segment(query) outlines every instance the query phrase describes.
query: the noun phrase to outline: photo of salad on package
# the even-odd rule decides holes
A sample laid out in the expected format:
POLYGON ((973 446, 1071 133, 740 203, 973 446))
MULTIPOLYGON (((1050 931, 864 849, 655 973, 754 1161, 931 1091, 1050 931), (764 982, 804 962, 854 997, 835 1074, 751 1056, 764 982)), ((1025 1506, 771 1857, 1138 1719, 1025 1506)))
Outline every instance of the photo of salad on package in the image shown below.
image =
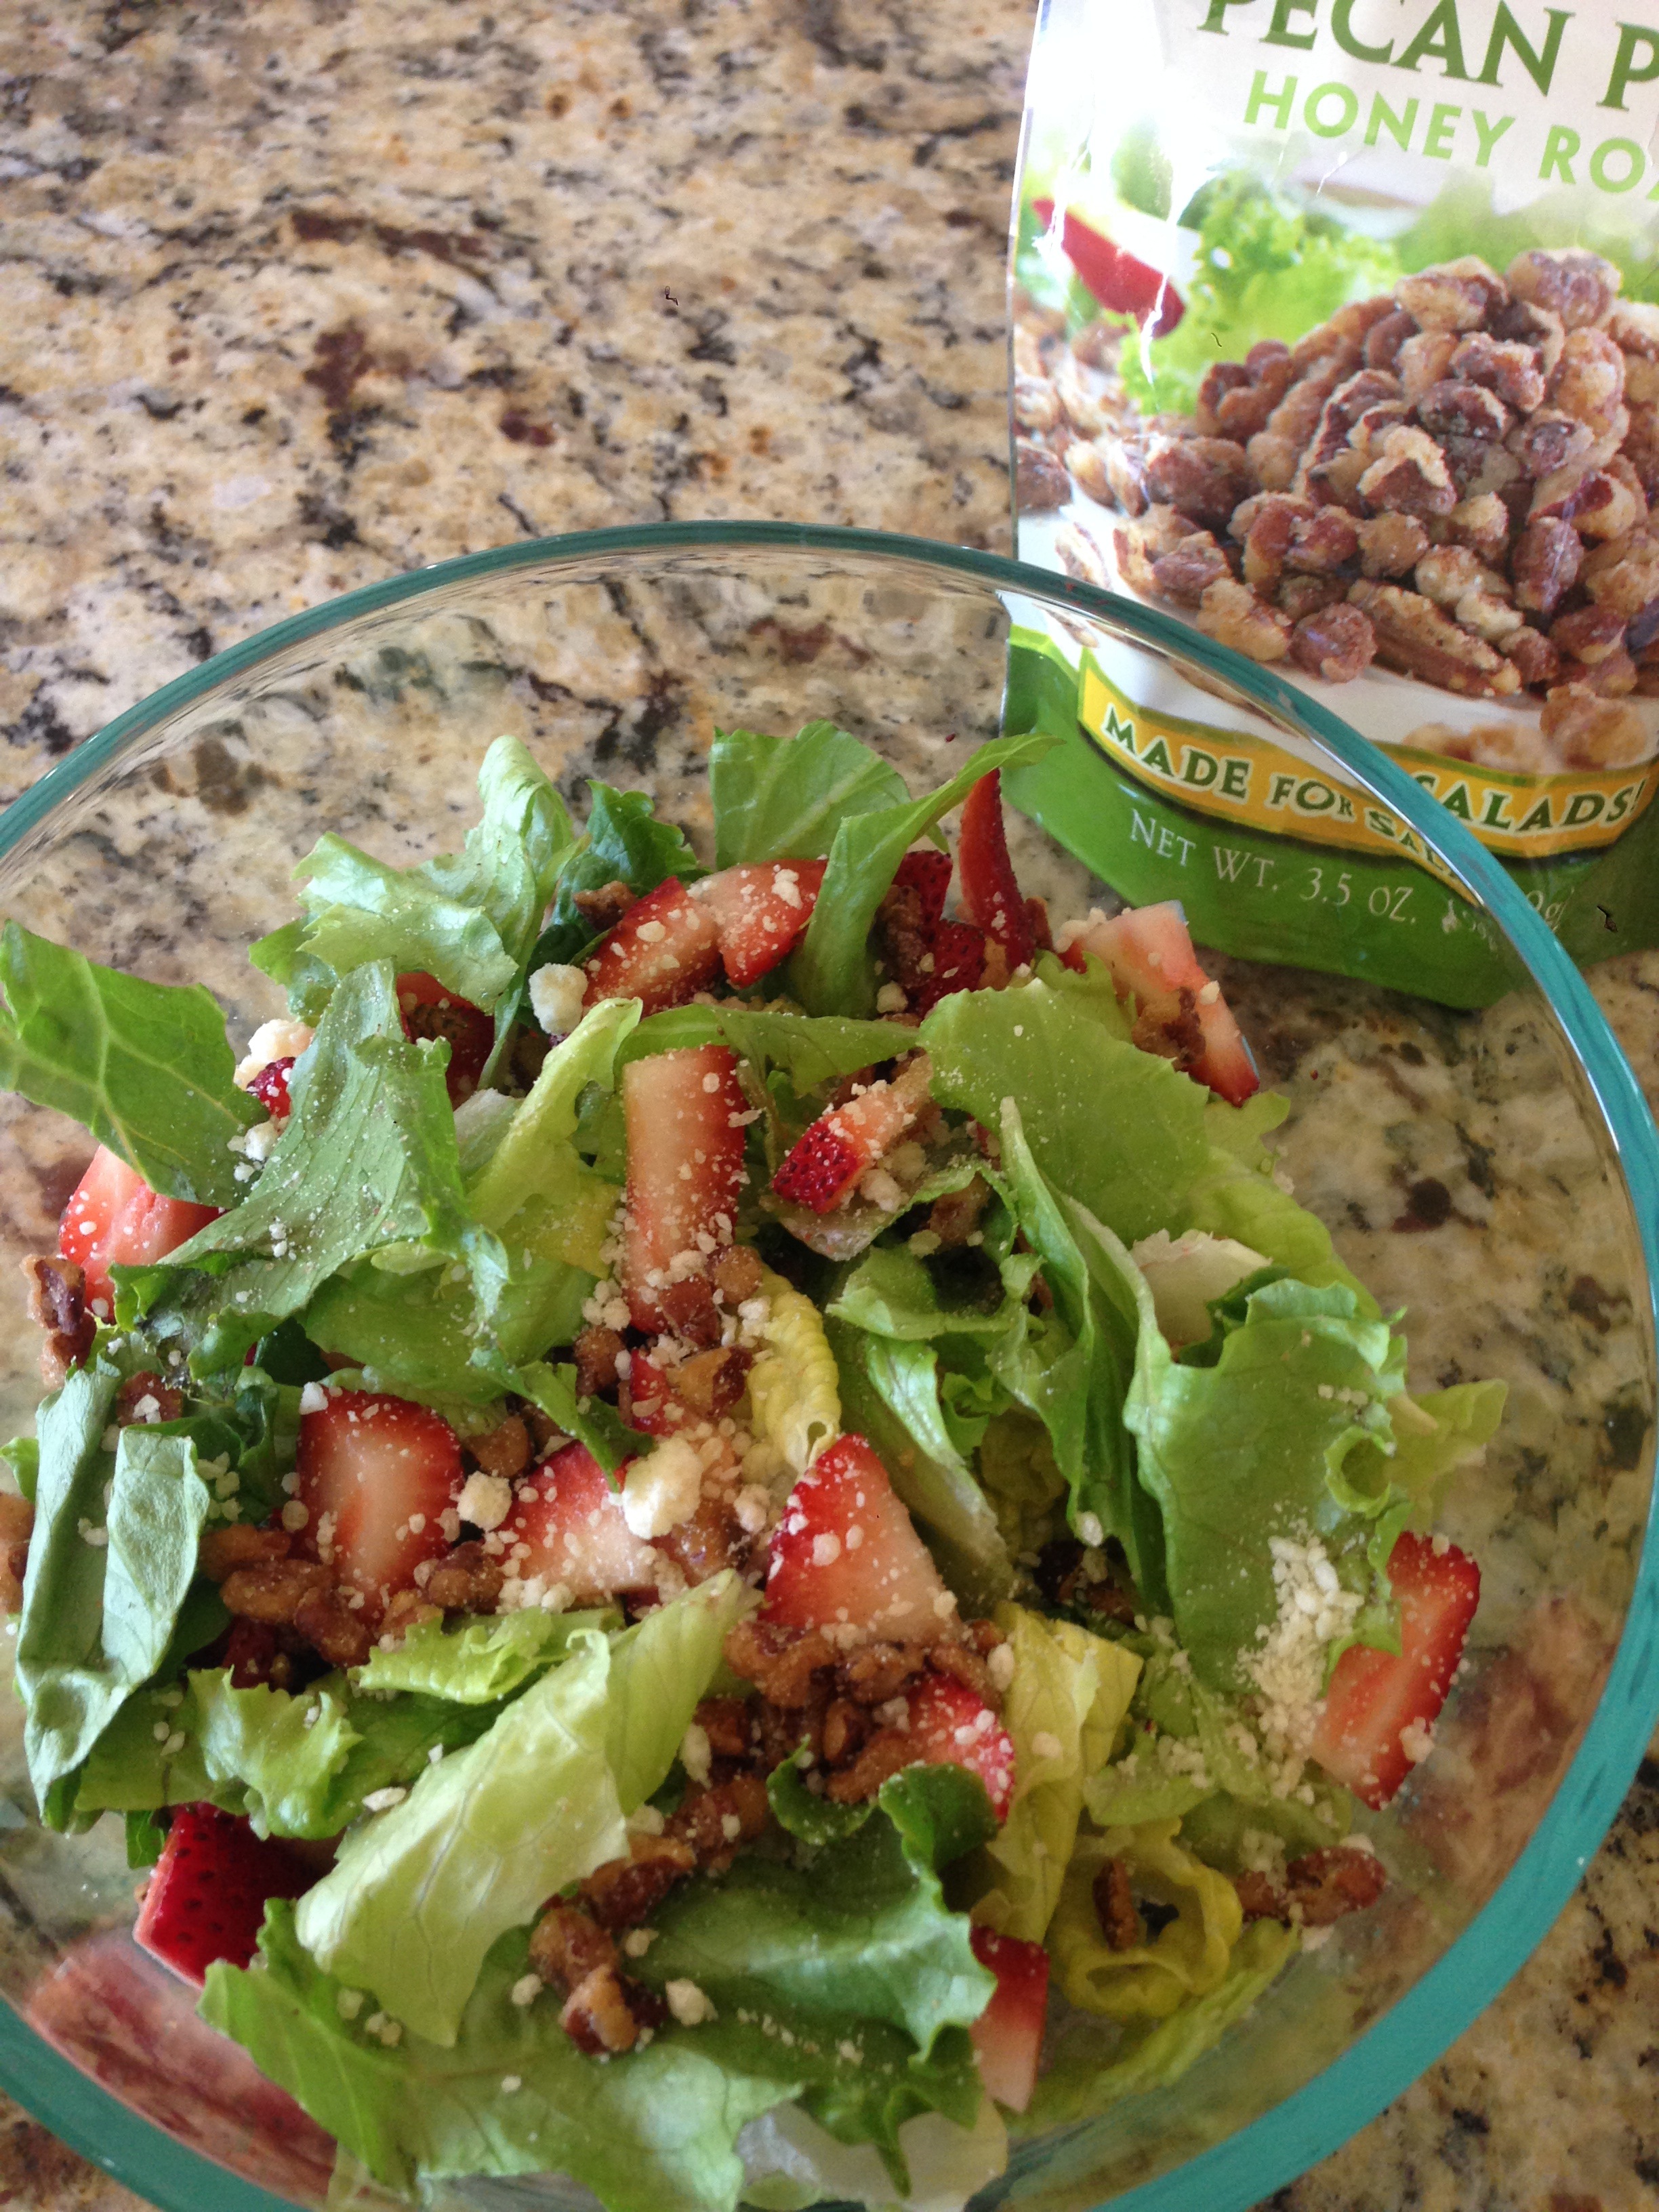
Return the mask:
MULTIPOLYGON (((1650 143, 1659 94, 1659 35, 1613 17, 1473 0, 1049 0, 1033 55, 1012 271, 1015 494, 1021 557, 1126 592, 1282 675, 1393 755, 1492 850, 1579 961, 1641 947, 1659 935, 1659 239, 1650 143)), ((1204 942, 1402 983, 1464 1006, 1487 1003, 1506 983, 1477 921, 1440 886, 1405 823, 1332 775, 1268 720, 1127 646, 1091 651, 1071 680, 1076 761, 1018 787, 1019 798, 1127 896, 1182 896, 1204 942), (1068 774, 1097 796, 1079 811, 1068 774)), ((1076 647, 1026 638, 1021 651, 1074 667, 1076 647)))
POLYGON ((0 1084, 82 1123, 91 1162, 27 1285, 49 1389, 1 1510, 29 1780, 51 1829, 120 1820, 143 1886, 135 1938, 340 2148, 343 2174, 410 2195, 441 2176, 568 2173, 617 2212, 962 2202, 1006 2166, 1010 2143, 1172 2083, 1346 1918, 1415 1907, 1413 1863, 1371 1820, 1427 1761, 1480 1595, 1477 1561, 1435 1528, 1447 1485, 1498 1428, 1501 1383, 1408 1389, 1406 1341, 1277 1170, 1267 1139, 1284 1115, 1173 903, 1064 915, 1023 892, 1009 858, 1000 785, 1055 750, 1042 733, 998 739, 921 796, 859 738, 823 721, 789 737, 715 735, 708 865, 645 794, 592 783, 583 828, 517 738, 490 746, 465 849, 400 871, 330 834, 297 866, 300 911, 251 948, 289 1004, 237 1050, 207 989, 137 981, 9 922, 0 934, 0 1084))

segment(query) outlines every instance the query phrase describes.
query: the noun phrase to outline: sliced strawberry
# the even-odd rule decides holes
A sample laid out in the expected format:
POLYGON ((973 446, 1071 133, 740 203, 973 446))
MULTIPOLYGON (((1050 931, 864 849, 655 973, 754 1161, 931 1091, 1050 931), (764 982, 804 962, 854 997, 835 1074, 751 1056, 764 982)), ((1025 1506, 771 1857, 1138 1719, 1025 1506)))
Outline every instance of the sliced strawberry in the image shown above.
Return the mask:
POLYGON ((396 987, 405 1032, 411 1039, 440 1038, 449 1043, 450 1057, 446 1070, 446 1084, 452 1106, 459 1105, 473 1094, 495 1044, 495 1024, 489 1014, 451 992, 429 973, 413 971, 398 975, 396 987))
POLYGON ((630 1356, 627 1381, 628 1401, 626 1417, 629 1425, 647 1435, 665 1435, 678 1425, 678 1407, 667 1376, 644 1350, 635 1350, 630 1356))
POLYGON ((929 1673, 906 1695, 910 1741, 916 1763, 960 1765, 983 1783, 999 1824, 1006 1820, 1013 1798, 1017 1776, 1015 1747, 994 1710, 974 1689, 950 1676, 929 1673))
POLYGON ((316 1872, 281 1841, 257 1838, 246 1818, 231 1815, 207 1803, 178 1808, 149 1884, 133 1933, 138 1945, 191 1984, 202 1985, 208 1966, 222 1960, 245 1968, 253 1956, 268 1899, 297 1899, 316 1881, 316 1872))
POLYGON ((1173 901, 1125 911, 1110 919, 1093 915, 1061 957, 1081 972, 1086 953, 1105 963, 1120 998, 1133 995, 1137 1007, 1136 1042, 1173 1059, 1188 1073, 1232 1104, 1243 1103, 1260 1085, 1252 1056, 1218 983, 1206 975, 1197 959, 1180 903, 1173 901))
POLYGON ((694 900, 685 884, 671 877, 632 906, 584 963, 588 980, 585 1003, 589 1006, 606 999, 638 997, 647 1015, 686 1002, 715 979, 721 965, 715 913, 694 900))
POLYGON ((1015 2112, 1025 2112, 1035 2088, 1038 2061, 1044 2032, 1049 1967, 1048 1955, 1042 1945, 998 1934, 987 1927, 975 1926, 970 1939, 975 1958, 996 1976, 996 1987, 987 2007, 970 2030, 980 2076, 993 2100, 1015 2112))
POLYGON ((925 928, 933 930, 943 917, 953 865, 951 856, 935 847, 922 846, 908 852, 900 862, 894 878, 895 884, 915 889, 920 901, 921 920, 925 928))
POLYGON ((714 1045, 660 1054, 629 1063, 623 1074, 628 1176, 623 1286, 636 1327, 651 1334, 673 1330, 673 1300, 664 1300, 674 1261, 684 1255, 703 1258, 731 1238, 743 1177, 748 1105, 738 1080, 736 1056, 727 1048, 714 1045))
POLYGON ((359 1617, 373 1630, 393 1594, 414 1587, 416 1567, 442 1554, 449 1544, 441 1517, 456 1502, 463 1480, 459 1441, 447 1423, 433 1410, 387 1395, 331 1390, 325 1407, 301 1415, 298 1450, 299 1498, 308 1514, 301 1540, 307 1552, 333 1567, 338 1579, 364 1595, 359 1617))
POLYGON ((860 1176, 903 1136, 927 1101, 931 1065, 926 1054, 916 1054, 892 1080, 876 1080, 850 1101, 822 1115, 806 1129, 774 1175, 772 1188, 779 1196, 823 1215, 848 1196, 860 1176))
POLYGON ((291 1111, 288 1078, 295 1064, 294 1055, 267 1061, 249 1081, 247 1088, 251 1095, 260 1100, 273 1120, 280 1121, 287 1118, 291 1111))
POLYGON ((1358 1644, 1345 1651, 1334 1670, 1311 1750, 1314 1759, 1375 1809, 1388 1803, 1427 1745, 1426 1732, 1444 1704, 1479 1600, 1481 1577, 1475 1560, 1443 1540, 1406 1532, 1397 1540, 1389 1559, 1389 1575, 1401 1612, 1401 1651, 1396 1656, 1358 1644), (1422 1730, 1421 1741, 1407 1745, 1401 1737, 1422 1730))
POLYGON ((1004 949, 1011 969, 1030 962, 1036 952, 1035 939, 1024 895, 1020 892, 1008 851, 1000 792, 1000 771, 994 769, 973 786, 963 807, 957 857, 963 906, 969 920, 1004 949))
POLYGON ((719 951, 728 982, 741 989, 762 978, 785 958, 811 918, 825 871, 824 860, 783 860, 731 866, 693 885, 690 896, 712 915, 718 934, 719 951))
MULTIPOLYGON (((657 1552, 631 1532, 623 1514, 620 1487, 613 1489, 602 1468, 580 1443, 565 1445, 518 1487, 505 1532, 529 1550, 517 1557, 518 1573, 526 1581, 541 1576, 549 1588, 563 1584, 574 1605, 608 1601, 616 1594, 656 1589, 664 1565, 657 1552)), ((614 1480, 621 1485, 623 1470, 614 1480)))
POLYGON ((854 1625, 876 1639, 937 1638, 954 1620, 954 1603, 876 1453, 861 1436, 846 1434, 827 1447, 795 1485, 771 1542, 764 1600, 764 1617, 790 1628, 854 1625))
POLYGON ((100 1146, 63 1214, 58 1234, 58 1253, 82 1268, 86 1303, 101 1320, 113 1316, 114 1296, 108 1270, 112 1265, 147 1265, 161 1259, 218 1217, 219 1209, 161 1196, 109 1149, 100 1146))
POLYGON ((945 919, 935 925, 931 948, 932 969, 909 993, 910 1011, 922 1015, 928 1012, 945 997, 956 992, 978 988, 983 980, 986 961, 986 934, 970 923, 945 919))

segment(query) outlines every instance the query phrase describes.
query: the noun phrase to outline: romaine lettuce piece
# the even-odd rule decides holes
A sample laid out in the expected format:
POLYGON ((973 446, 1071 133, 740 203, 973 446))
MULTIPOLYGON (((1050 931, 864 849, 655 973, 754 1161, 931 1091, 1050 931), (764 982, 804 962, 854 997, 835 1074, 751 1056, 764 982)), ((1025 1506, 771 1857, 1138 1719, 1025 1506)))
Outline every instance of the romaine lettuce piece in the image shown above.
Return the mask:
POLYGON ((1068 2002, 1082 2009, 1125 2021, 1166 2019, 1188 1997, 1206 1996, 1220 1985, 1243 1928, 1243 1913, 1235 1885, 1176 1842, 1179 1822, 1171 1819, 1113 1828, 1080 1839, 1070 1860, 1048 1939, 1056 1978, 1068 2002), (1095 1876, 1112 1859, 1126 1866, 1135 1893, 1175 1911, 1176 1917, 1146 1941, 1119 1950, 1108 1945, 1092 1896, 1095 1876))
POLYGON ((224 1016, 204 986, 161 986, 100 966, 9 921, 0 934, 0 1086, 72 1116, 161 1194, 204 1205, 233 1206, 240 1194, 229 1143, 264 1112, 234 1081, 234 1057, 226 1039, 224 1016))
POLYGON ((777 738, 746 731, 716 731, 709 757, 709 775, 715 827, 717 868, 787 858, 816 858, 830 853, 839 824, 853 817, 907 803, 909 794, 902 775, 868 746, 828 721, 807 723, 793 738, 777 738))
POLYGON ((506 1698, 566 1654, 578 1636, 590 1631, 621 1630, 622 1615, 613 1611, 552 1613, 536 1608, 503 1615, 467 1619, 454 1628, 437 1620, 417 1622, 390 1651, 378 1645, 354 1679, 362 1692, 410 1692, 468 1705, 490 1705, 506 1698))
POLYGON ((774 1446, 795 1478, 805 1473, 814 1455, 842 1432, 837 1367, 817 1306, 769 1269, 763 1275, 762 1291, 771 1309, 764 1330, 765 1348, 749 1371, 748 1388, 755 1432, 774 1446))
POLYGON ((688 882, 705 872, 679 829, 655 815, 649 795, 639 791, 621 792, 596 779, 589 781, 590 811, 579 843, 561 873, 551 914, 526 965, 529 971, 548 963, 570 964, 595 940, 596 931, 574 902, 576 896, 621 880, 641 897, 672 875, 688 882))
POLYGON ((915 1032, 897 1023, 800 1013, 781 1008, 747 1006, 737 1000, 675 1007, 647 1018, 622 1049, 619 1063, 659 1052, 723 1042, 751 1064, 763 1079, 772 1068, 782 1069, 796 1094, 804 1095, 844 1076, 913 1049, 915 1032))

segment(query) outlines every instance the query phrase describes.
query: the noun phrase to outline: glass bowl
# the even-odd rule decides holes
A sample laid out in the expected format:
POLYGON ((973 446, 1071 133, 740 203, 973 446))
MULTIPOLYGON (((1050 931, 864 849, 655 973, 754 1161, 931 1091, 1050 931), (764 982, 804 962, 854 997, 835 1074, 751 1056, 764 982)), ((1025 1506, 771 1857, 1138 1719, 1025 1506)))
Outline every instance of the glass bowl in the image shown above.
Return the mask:
MULTIPOLYGON (((586 772, 641 788, 707 842, 706 751, 716 725, 787 732, 825 715, 881 748, 920 789, 934 781, 945 745, 997 732, 1012 618, 1139 644, 1248 699, 1408 822, 1486 915, 1514 988, 1485 1013, 1455 1013, 1370 983, 1227 961, 1219 969, 1269 1079, 1291 1099, 1280 1160, 1385 1307, 1407 1308, 1414 1386, 1491 1373, 1510 1380, 1510 1412, 1483 1466, 1458 1478, 1443 1524, 1482 1559, 1486 1595, 1434 1759, 1374 1829, 1397 1875, 1380 1905, 1310 1953, 1177 2084, 1015 2148, 985 2203, 1058 2212, 1111 2201, 1139 2212, 1245 2208, 1339 2144, 1431 2063, 1512 1974, 1561 1908, 1620 1803, 1654 1723, 1659 1564, 1643 1543, 1651 1498, 1659 1146, 1635 1083, 1588 990, 1527 902, 1460 827, 1396 767, 1275 677, 1156 613, 1060 577, 937 544, 856 532, 759 525, 659 527, 514 545, 353 592, 229 650, 122 716, 43 779, 0 819, 0 908, 101 960, 162 981, 205 981, 240 1037, 281 1007, 245 948, 291 911, 289 868, 328 830, 400 864, 458 844, 487 741, 515 732, 574 799, 586 772), (1455 1201, 1432 1235, 1403 1234, 1399 1190, 1432 1176, 1455 1201)), ((327 2148, 236 2067, 237 2053, 195 2022, 187 1992, 131 1947, 132 1886, 117 1823, 67 1839, 35 1825, 11 1700, 0 1756, 0 2081, 52 2128, 168 2212, 259 2212, 322 2199, 327 2148)), ((66 1120, 5 1098, 0 1227, 10 1263, 49 1243, 89 1147, 66 1120)), ((1076 913, 1102 889, 1030 823, 1016 823, 1015 855, 1025 884, 1076 913)), ((29 1428, 38 1389, 29 1330, 0 1330, 1 1435, 29 1428)), ((444 2185, 434 2204, 539 2208, 592 2202, 555 2179, 444 2185)))

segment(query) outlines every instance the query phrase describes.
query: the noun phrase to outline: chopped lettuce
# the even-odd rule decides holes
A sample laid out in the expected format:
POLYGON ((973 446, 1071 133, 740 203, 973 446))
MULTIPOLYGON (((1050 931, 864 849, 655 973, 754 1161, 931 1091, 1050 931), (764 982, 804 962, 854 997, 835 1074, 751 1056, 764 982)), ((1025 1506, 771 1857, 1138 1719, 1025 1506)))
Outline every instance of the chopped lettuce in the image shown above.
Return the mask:
POLYGON ((1243 1928, 1242 1907, 1232 1881, 1206 1866, 1176 1840, 1179 1823, 1173 1819, 1110 1828, 1080 1838, 1070 1859, 1048 1940, 1057 1981, 1067 2001, 1082 2009, 1125 2021, 1168 2018, 1188 1997, 1206 1996, 1220 1985, 1243 1928), (1096 1875, 1112 1859, 1126 1866, 1134 1895, 1175 1911, 1175 1917, 1156 1934, 1143 1926, 1143 1941, 1120 1949, 1110 1947, 1103 1931, 1092 1891, 1096 1875))
POLYGON ((592 1630, 620 1629, 621 1616, 611 1610, 556 1614, 534 1608, 499 1616, 471 1617, 453 1628, 438 1620, 421 1621, 406 1631, 401 1642, 390 1650, 378 1645, 354 1679, 363 1692, 411 1692, 467 1705, 491 1705, 513 1694, 533 1676, 564 1656, 577 1637, 592 1630))
POLYGON ((234 1059, 225 1036, 224 1016, 204 986, 161 986, 105 968, 8 920, 0 933, 0 1087, 70 1115, 161 1194, 197 1203, 230 1206, 239 1195, 231 1142, 264 1111, 233 1083, 234 1059))
POLYGON ((1004 1604, 994 1617, 1009 1640, 1014 1663, 1002 1717, 1017 1753, 1015 1796, 1006 1823, 974 1863, 973 1917, 1006 1935, 1035 1943, 1042 1942, 1060 1898, 1061 1882, 1075 1844, 1086 1777, 1105 1763, 1131 1703, 1141 1665, 1134 1653, 1067 1621, 1050 1620, 1017 1605, 1004 1604))
POLYGON ((775 1449, 793 1476, 804 1474, 815 1455, 842 1431, 837 1367, 817 1306, 769 1269, 763 1275, 762 1291, 770 1308, 763 1330, 765 1346, 749 1371, 748 1389, 755 1432, 775 1449))
POLYGON ((625 883, 636 896, 642 896, 672 876, 690 881, 704 872, 679 829, 657 817, 647 793, 619 791, 596 779, 589 781, 590 808, 582 836, 561 873, 551 913, 526 964, 530 972, 548 963, 569 964, 595 940, 595 929, 574 902, 578 894, 600 890, 615 880, 625 883))
POLYGON ((660 1608, 613 1641, 594 1632, 575 1638, 569 1656, 507 1706, 485 1736, 422 1773, 404 1800, 349 1835, 329 1875, 301 1901, 296 1924, 301 1942, 325 1969, 374 1991, 386 2009, 418 2034, 451 2045, 485 1955, 500 1935, 528 1921, 548 1896, 627 1849, 625 1820, 666 1778, 696 1705, 715 1671, 725 1634, 749 1599, 741 1583, 724 1575, 660 1608))
POLYGON ((584 2055, 558 2027, 552 1998, 519 2006, 511 1995, 527 1971, 526 1936, 521 1929, 504 1933, 490 1945, 449 2037, 436 2041, 410 2025, 392 2028, 359 1982, 339 1980, 317 1966, 298 1938, 296 1909, 279 1901, 269 1907, 255 1968, 211 1967, 200 2009, 208 2021, 242 2044, 264 2074, 290 2092, 379 2182, 411 2195, 421 2177, 563 2172, 602 2196, 611 2212, 733 2212, 744 2175, 734 2146, 741 2127, 788 2094, 788 2084, 742 2072, 704 2051, 702 2029, 664 2028, 647 2047, 602 2063, 584 2055))
POLYGON ((775 1067, 783 1070, 796 1094, 803 1094, 913 1049, 915 1032, 895 1022, 847 1018, 838 1015, 808 1015, 781 1008, 747 1006, 737 1000, 678 1006, 647 1018, 618 1055, 624 1061, 654 1053, 722 1042, 750 1063, 763 1079, 775 1067))
POLYGON ((716 731, 708 761, 718 868, 784 858, 817 858, 830 853, 840 823, 856 816, 907 805, 910 795, 901 775, 869 747, 831 723, 821 720, 805 725, 793 738, 776 738, 745 731, 716 731))
POLYGON ((351 1261, 386 1245, 419 1243, 434 1264, 453 1261, 468 1275, 479 1312, 489 1314, 507 1274, 501 1243, 471 1218, 461 1189, 453 1120, 443 1080, 445 1047, 404 1038, 391 965, 374 962, 348 975, 332 994, 313 1041, 293 1073, 291 1117, 250 1195, 156 1265, 118 1271, 118 1310, 125 1320, 142 1314, 150 1334, 179 1334, 193 1345, 192 1366, 204 1370, 229 1366, 280 1321, 302 1309, 327 1279, 351 1261))

